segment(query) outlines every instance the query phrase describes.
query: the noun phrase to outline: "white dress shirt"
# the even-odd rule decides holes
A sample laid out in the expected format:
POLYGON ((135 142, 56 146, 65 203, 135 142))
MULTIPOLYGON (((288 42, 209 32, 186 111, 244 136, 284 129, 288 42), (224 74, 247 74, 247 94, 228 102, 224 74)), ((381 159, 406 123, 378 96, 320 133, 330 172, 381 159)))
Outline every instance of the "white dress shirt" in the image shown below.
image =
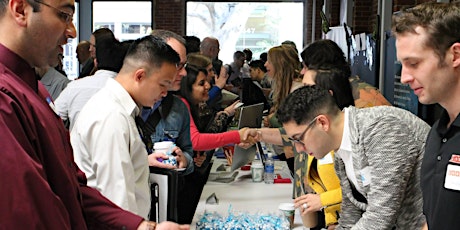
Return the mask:
POLYGON ((55 104, 56 110, 60 117, 64 120, 69 119, 70 125, 69 130, 72 130, 79 113, 82 108, 90 98, 104 86, 108 78, 113 78, 118 74, 112 71, 106 70, 97 70, 93 76, 90 76, 70 82, 64 90, 60 93, 59 97, 55 100, 55 104))
POLYGON ((342 140, 341 144, 339 148, 340 151, 336 151, 336 155, 343 160, 345 167, 346 173, 348 178, 357 190, 358 191, 362 193, 363 191, 362 187, 358 184, 354 170, 353 161, 351 140, 350 140, 349 117, 348 112, 349 114, 349 112, 348 108, 344 108, 344 126, 342 140))
POLYGON ((147 219, 150 209, 149 169, 146 150, 139 133, 134 118, 139 114, 139 108, 125 89, 116 81, 109 78, 105 86, 90 99, 82 109, 78 118, 71 132, 71 143, 74 150, 75 163, 87 174, 88 185, 97 189, 110 200, 121 207, 147 219))

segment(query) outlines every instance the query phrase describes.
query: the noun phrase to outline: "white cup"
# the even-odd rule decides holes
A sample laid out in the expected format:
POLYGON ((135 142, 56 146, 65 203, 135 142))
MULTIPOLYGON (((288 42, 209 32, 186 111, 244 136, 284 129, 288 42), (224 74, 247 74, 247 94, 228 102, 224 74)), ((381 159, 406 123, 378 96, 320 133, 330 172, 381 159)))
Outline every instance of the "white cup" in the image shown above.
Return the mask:
POLYGON ((262 163, 258 161, 254 161, 256 162, 252 162, 251 169, 252 178, 253 182, 262 182, 263 180, 263 178, 264 168, 262 163))
POLYGON ((174 145, 174 142, 170 141, 164 141, 160 142, 156 142, 153 147, 155 152, 161 152, 167 155, 170 155, 172 150, 172 146, 174 145))
POLYGON ((290 225, 290 229, 294 228, 293 227, 294 221, 295 208, 293 203, 281 203, 279 206, 280 211, 283 213, 284 217, 288 220, 290 225))

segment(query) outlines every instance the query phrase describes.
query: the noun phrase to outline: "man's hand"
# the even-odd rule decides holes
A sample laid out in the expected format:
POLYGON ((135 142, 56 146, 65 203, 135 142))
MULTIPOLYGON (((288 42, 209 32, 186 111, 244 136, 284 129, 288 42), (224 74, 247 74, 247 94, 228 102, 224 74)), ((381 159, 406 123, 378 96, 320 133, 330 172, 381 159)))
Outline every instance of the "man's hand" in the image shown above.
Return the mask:
POLYGON ((177 163, 177 168, 187 168, 188 164, 187 160, 182 151, 178 146, 174 147, 172 151, 175 156, 177 163))
POLYGON ((154 166, 154 167, 170 169, 174 169, 177 167, 163 163, 159 160, 157 159, 162 159, 166 160, 170 158, 165 154, 160 152, 155 152, 149 155, 148 154, 148 158, 149 166, 154 166))
POLYGON ((176 223, 168 221, 165 221, 158 224, 155 223, 150 221, 144 221, 138 226, 137 230, 181 230, 189 230, 191 226, 187 225, 180 225, 176 223))

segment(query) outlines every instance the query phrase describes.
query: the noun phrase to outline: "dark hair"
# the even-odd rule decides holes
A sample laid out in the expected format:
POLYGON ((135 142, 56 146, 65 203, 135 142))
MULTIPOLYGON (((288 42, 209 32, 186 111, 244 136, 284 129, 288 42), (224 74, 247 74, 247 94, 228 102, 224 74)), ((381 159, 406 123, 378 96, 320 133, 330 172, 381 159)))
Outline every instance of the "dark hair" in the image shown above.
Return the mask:
POLYGON ((187 54, 192 53, 199 53, 200 51, 200 46, 201 42, 199 38, 195 36, 184 36, 185 41, 186 51, 187 54))
POLYGON ((298 52, 297 47, 295 43, 293 41, 289 40, 286 40, 282 42, 281 45, 288 46, 292 48, 296 51, 297 54, 298 52))
POLYGON ((259 57, 260 59, 261 60, 265 63, 267 60, 268 53, 266 52, 262 52, 259 57))
POLYGON ((244 49, 243 51, 245 54, 246 61, 248 61, 248 62, 252 60, 253 52, 248 48, 244 49))
POLYGON ((334 41, 325 39, 323 40, 318 40, 312 43, 305 48, 301 53, 301 57, 304 64, 308 69, 317 70, 325 70, 333 68, 340 69, 344 72, 346 76, 351 77, 351 70, 349 65, 342 50, 334 41))
POLYGON ((143 66, 150 70, 150 68, 161 68, 162 64, 165 63, 178 64, 180 60, 178 53, 169 46, 163 39, 150 35, 134 40, 131 44, 127 52, 124 60, 123 65, 139 66, 143 66))
POLYGON ((446 52, 455 42, 460 42, 460 2, 443 3, 435 2, 427 2, 408 9, 404 9, 393 15, 392 22, 392 31, 395 36, 398 36, 405 33, 416 33, 415 28, 419 26, 425 29, 427 35, 422 45, 425 47, 432 48, 439 58, 439 63, 443 65, 446 52))
POLYGON ((182 78, 179 93, 179 95, 183 97, 189 104, 191 112, 192 118, 200 132, 203 132, 202 128, 202 124, 200 124, 199 113, 199 109, 198 104, 194 102, 193 97, 193 84, 195 83, 198 76, 200 72, 204 73, 206 77, 207 73, 206 69, 202 68, 198 68, 194 66, 188 65, 186 66, 187 76, 182 78))
POLYGON ((349 80, 349 76, 347 76, 343 70, 332 68, 328 70, 317 70, 316 75, 314 81, 317 86, 332 91, 332 95, 340 109, 353 105, 354 107, 354 100, 351 85, 349 80))
POLYGON ((304 86, 296 90, 287 96, 287 97, 278 109, 276 114, 279 122, 284 124, 293 121, 298 125, 305 124, 317 116, 321 114, 327 114, 333 116, 337 114, 341 111, 338 107, 334 99, 328 90, 319 87, 315 85, 313 86, 304 86))
POLYGON ((98 40, 103 37, 109 37, 115 40, 117 40, 116 39, 113 33, 110 29, 106 28, 100 28, 96 30, 91 34, 94 36, 96 44, 95 44, 97 48, 97 46, 98 40))
POLYGON ((241 57, 245 57, 245 53, 241 51, 235 51, 233 55, 234 61, 236 59, 240 59, 241 57))
POLYGON ((263 72, 267 72, 266 67, 264 65, 265 63, 263 61, 259 60, 253 60, 255 61, 251 61, 249 64, 250 67, 253 68, 258 68, 262 70, 263 72))
POLYGON ((100 69, 111 70, 109 71, 119 72, 123 64, 124 58, 129 47, 130 42, 128 43, 121 43, 117 40, 109 36, 104 36, 99 38, 96 48, 97 68, 100 69))

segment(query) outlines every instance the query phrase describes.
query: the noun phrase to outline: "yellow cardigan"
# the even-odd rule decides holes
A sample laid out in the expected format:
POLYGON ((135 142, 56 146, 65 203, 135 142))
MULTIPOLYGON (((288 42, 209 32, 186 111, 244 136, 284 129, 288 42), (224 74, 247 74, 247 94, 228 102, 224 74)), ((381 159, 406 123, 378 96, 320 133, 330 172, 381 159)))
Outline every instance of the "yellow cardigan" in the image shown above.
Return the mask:
POLYGON ((324 209, 326 226, 333 224, 338 222, 338 214, 340 211, 342 198, 342 194, 340 185, 340 181, 335 172, 333 160, 334 158, 334 152, 332 151, 321 160, 317 160, 317 169, 319 178, 315 175, 310 172, 312 162, 314 157, 308 155, 308 159, 306 167, 307 171, 306 173, 307 177, 304 177, 304 184, 308 184, 316 193, 320 195, 320 199, 322 204, 325 208, 324 209), (329 161, 325 160, 328 159, 329 161))

